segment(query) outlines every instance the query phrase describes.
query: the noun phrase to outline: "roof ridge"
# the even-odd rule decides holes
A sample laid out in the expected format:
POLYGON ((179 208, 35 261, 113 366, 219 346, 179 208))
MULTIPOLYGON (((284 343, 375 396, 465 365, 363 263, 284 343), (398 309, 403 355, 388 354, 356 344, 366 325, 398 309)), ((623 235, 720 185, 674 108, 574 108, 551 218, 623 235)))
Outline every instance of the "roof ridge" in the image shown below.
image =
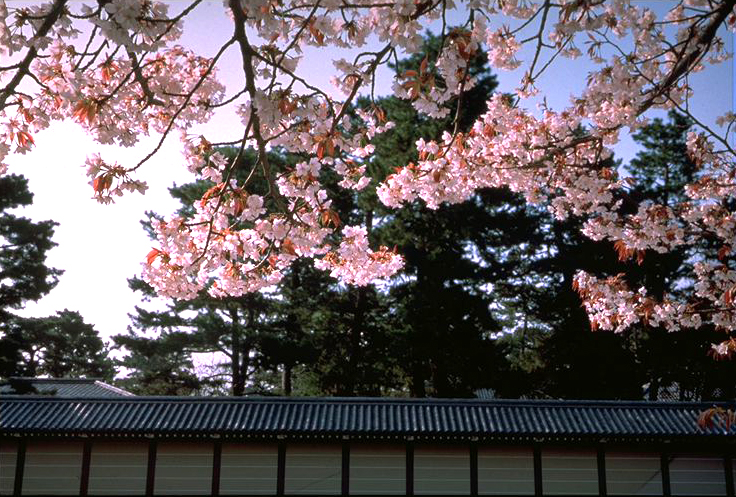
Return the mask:
POLYGON ((102 378, 66 378, 68 377, 59 378, 31 377, 14 376, 7 379, 8 380, 19 381, 32 382, 36 383, 40 382, 61 383, 89 383, 102 382, 102 378))
POLYGON ((103 436, 122 434, 140 436, 275 436, 341 436, 374 437, 393 436, 445 437, 469 439, 476 437, 528 437, 559 437, 571 439, 590 437, 609 440, 630 437, 664 440, 680 437, 733 443, 736 427, 715 426, 704 428, 697 424, 699 413, 712 404, 594 401, 432 399, 340 398, 279 398, 269 397, 249 398, 141 397, 91 398, 4 396, 0 399, 0 434, 50 434, 75 436, 86 433, 103 436))
POLYGON ((180 403, 238 403, 271 404, 331 404, 354 405, 364 404, 458 406, 541 406, 557 408, 639 408, 643 409, 660 408, 678 408, 691 407, 701 409, 714 406, 736 406, 736 401, 685 402, 671 401, 643 401, 535 399, 448 399, 426 398, 376 397, 285 397, 251 396, 236 397, 230 396, 213 396, 209 397, 193 396, 138 396, 114 386, 103 383, 100 385, 123 395, 119 397, 91 396, 59 397, 15 395, 2 395, 2 400, 18 400, 42 402, 112 402, 159 403, 163 402, 180 403))
POLYGON ((94 383, 102 388, 106 389, 119 394, 122 396, 132 397, 136 395, 123 389, 107 383, 100 380, 95 380, 94 383))

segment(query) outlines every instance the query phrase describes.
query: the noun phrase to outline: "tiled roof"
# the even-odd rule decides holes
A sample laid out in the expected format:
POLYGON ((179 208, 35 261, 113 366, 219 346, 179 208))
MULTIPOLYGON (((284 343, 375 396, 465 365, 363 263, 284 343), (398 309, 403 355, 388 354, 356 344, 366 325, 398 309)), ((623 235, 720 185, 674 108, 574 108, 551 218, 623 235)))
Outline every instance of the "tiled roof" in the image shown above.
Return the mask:
POLYGON ((0 384, 0 395, 12 395, 18 393, 24 393, 30 386, 33 394, 48 395, 71 398, 132 396, 134 394, 95 379, 57 378, 40 378, 12 377, 0 384), (19 387, 24 392, 18 392, 19 387))
POLYGON ((736 426, 728 432, 722 427, 699 428, 697 424, 698 415, 711 405, 687 403, 548 401, 456 400, 344 398, 249 398, 129 397, 85 399, 3 396, 0 400, 0 433, 65 435, 76 434, 100 435, 257 436, 399 437, 468 439, 481 438, 577 439, 586 438, 614 440, 631 438, 651 440, 679 439, 718 440, 730 443, 736 441, 736 426))

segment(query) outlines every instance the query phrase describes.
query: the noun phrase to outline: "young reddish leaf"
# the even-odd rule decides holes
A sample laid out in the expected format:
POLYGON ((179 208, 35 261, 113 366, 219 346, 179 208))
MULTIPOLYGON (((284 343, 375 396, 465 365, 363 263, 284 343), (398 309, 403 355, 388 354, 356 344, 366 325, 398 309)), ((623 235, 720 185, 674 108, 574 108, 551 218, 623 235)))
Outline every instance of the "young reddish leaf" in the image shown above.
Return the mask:
POLYGON ((420 64, 420 66, 419 71, 420 69, 420 74, 424 74, 427 72, 428 60, 427 56, 425 56, 425 57, 420 64))
POLYGON ((312 35, 315 39, 317 41, 318 45, 323 45, 324 43, 324 34, 317 28, 316 27, 314 22, 310 22, 309 25, 309 30, 312 35))
POLYGON ((21 147, 25 147, 28 144, 34 145, 35 143, 33 138, 31 134, 27 132, 23 131, 19 131, 16 135, 16 138, 18 142, 21 147))
POLYGON ((331 209, 324 209, 321 214, 321 220, 322 224, 326 226, 330 224, 338 228, 341 222, 339 216, 336 212, 331 209))
POLYGON ((293 242, 289 239, 287 238, 283 240, 281 247, 283 252, 284 252, 291 255, 297 255, 293 242))
POLYGON ((734 300, 734 296, 736 293, 736 286, 729 288, 724 294, 724 303, 729 306, 733 304, 734 300))
POLYGON ((81 124, 87 123, 88 125, 92 123, 96 116, 97 108, 97 104, 93 101, 85 99, 78 102, 74 108, 72 116, 75 121, 81 124))
POLYGON ((374 115, 375 115, 379 123, 385 123, 387 120, 386 114, 384 110, 380 107, 374 104, 373 109, 374 115))
POLYGON ((636 256, 637 264, 640 265, 643 263, 645 256, 645 251, 643 250, 636 250, 636 256))
POLYGON ((731 252, 731 246, 727 244, 725 244, 718 250, 717 257, 722 263, 731 252))
POLYGON ((614 244, 614 248, 618 255, 619 261, 626 261, 632 256, 634 251, 626 246, 625 242, 621 240, 617 240, 614 244))
POLYGON ((155 248, 152 248, 150 252, 147 254, 146 259, 147 264, 150 265, 160 256, 161 256, 165 253, 160 250, 155 248))
POLYGON ((102 174, 94 179, 92 185, 95 193, 100 193, 111 188, 113 179, 111 175, 107 174, 102 174))
POLYGON ((224 183, 220 183, 207 190, 200 200, 200 204, 203 208, 209 200, 209 199, 221 193, 224 189, 226 185, 224 183))

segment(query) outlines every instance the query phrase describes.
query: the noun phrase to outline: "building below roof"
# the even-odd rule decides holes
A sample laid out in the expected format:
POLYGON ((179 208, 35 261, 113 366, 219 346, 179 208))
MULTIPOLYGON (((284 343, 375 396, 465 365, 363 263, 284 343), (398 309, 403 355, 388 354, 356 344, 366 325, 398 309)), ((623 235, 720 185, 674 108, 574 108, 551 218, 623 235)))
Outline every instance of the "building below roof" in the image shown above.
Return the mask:
POLYGON ((39 395, 69 398, 109 397, 134 396, 134 394, 96 379, 78 378, 48 378, 26 377, 11 377, 4 381, 0 382, 0 395, 39 395))
MULTIPOLYGON (((431 495, 525 495, 539 497, 550 495, 653 495, 734 496, 736 426, 698 426, 698 415, 713 405, 691 403, 578 401, 391 399, 359 398, 256 398, 124 397, 76 398, 3 395, 0 402, 0 495, 431 495)), ((735 409, 735 405, 721 404, 722 408, 735 409)))

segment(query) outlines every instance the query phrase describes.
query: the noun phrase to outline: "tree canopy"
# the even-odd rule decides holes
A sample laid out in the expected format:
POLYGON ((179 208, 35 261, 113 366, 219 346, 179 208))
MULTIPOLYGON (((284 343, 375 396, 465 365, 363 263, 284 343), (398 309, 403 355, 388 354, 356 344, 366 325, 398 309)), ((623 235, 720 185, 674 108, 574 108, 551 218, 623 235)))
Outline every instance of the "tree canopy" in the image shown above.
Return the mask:
MULTIPOLYGON (((336 198, 332 206, 335 218, 365 228, 370 241, 393 247, 405 256, 405 265, 386 285, 355 287, 342 286, 302 260, 287 268, 280 283, 266 294, 216 298, 202 290, 195 299, 173 299, 163 308, 136 308, 130 333, 114 340, 130 354, 120 363, 130 371, 126 386, 141 393, 229 393, 353 395, 471 396, 478 389, 489 389, 502 397, 639 399, 646 395, 654 400, 668 388, 684 399, 716 399, 734 388, 721 366, 706 368, 708 345, 718 337, 710 333, 669 333, 662 328, 636 326, 624 335, 593 329, 571 284, 578 269, 604 274, 625 271, 640 280, 662 278, 661 294, 686 290, 680 277, 688 265, 686 257, 676 252, 649 255, 644 262, 622 261, 612 245, 583 236, 581 218, 556 219, 547 209, 526 205, 522 197, 498 188, 481 189, 469 202, 431 210, 417 200, 396 211, 382 206, 373 187, 349 194, 339 192, 336 178, 323 169, 320 179, 336 198), (207 367, 194 367, 194 358, 203 353, 216 357, 207 367), (662 347, 672 351, 667 359, 654 352, 662 347)), ((626 193, 637 201, 662 198, 679 193, 693 166, 683 153, 690 121, 674 112, 667 123, 658 118, 634 135, 643 148, 627 166, 608 158, 603 167, 625 170, 643 186, 626 193)), ((455 125, 451 119, 423 121, 409 101, 386 96, 375 100, 395 126, 374 140, 376 150, 370 165, 372 174, 383 178, 417 151, 412 146, 422 136, 438 136, 455 125)), ((462 104, 468 124, 475 120, 496 83, 480 55, 472 67, 479 80, 476 92, 466 95, 462 104)), ((171 187, 170 193, 182 203, 178 214, 190 219, 202 194, 217 185, 210 180, 171 187)), ((398 71, 419 69, 423 59, 416 57, 397 61, 398 71)), ((298 163, 299 157, 271 151, 271 163, 298 163)), ((137 278, 130 285, 152 300, 155 290, 137 278)), ((254 150, 245 150, 241 160, 251 164, 257 159, 254 150)), ((429 35, 425 42, 430 54, 440 39, 429 35)), ((161 216, 150 212, 152 221, 144 223, 148 233, 161 216)), ((360 99, 355 112, 374 103, 360 99)), ((219 149, 225 158, 238 153, 232 150, 219 149)), ((264 191, 267 185, 254 183, 254 189, 264 191)), ((250 168, 237 168, 236 175, 250 168)))
MULTIPOLYGON (((179 134, 188 170, 214 183, 193 205, 193 216, 170 215, 151 225, 158 243, 147 257, 143 277, 159 294, 193 300, 204 290, 214 297, 238 298, 281 283, 297 261, 309 260, 345 284, 365 285, 397 274, 412 258, 372 239, 368 223, 340 218, 336 207, 342 191, 362 191, 375 179, 379 201, 390 209, 420 201, 430 210, 475 199, 484 188, 504 188, 553 213, 558 221, 571 220, 585 237, 612 245, 625 270, 616 274, 577 268, 562 280, 578 292, 593 328, 622 331, 641 325, 670 330, 710 327, 730 333, 736 326, 736 293, 734 198, 736 191, 734 153, 728 136, 736 116, 729 112, 718 118, 719 129, 691 113, 689 76, 727 59, 723 33, 735 27, 734 0, 674 2, 665 14, 625 0, 552 2, 490 1, 458 3, 463 19, 448 24, 449 2, 226 2, 233 33, 209 59, 177 44, 184 22, 201 3, 197 0, 171 15, 166 4, 145 0, 116 0, 89 6, 58 0, 35 7, 0 4, 0 52, 11 57, 0 69, 0 169, 12 154, 31 152, 37 132, 56 120, 74 120, 100 143, 134 147, 141 136, 156 132, 161 141, 136 164, 120 164, 94 153, 85 161, 94 196, 105 203, 128 191, 146 191, 142 165, 154 160, 164 140, 179 134), (685 151, 695 169, 663 181, 677 190, 663 197, 660 183, 639 189, 634 175, 622 174, 609 163, 621 133, 635 132, 650 122, 652 110, 677 109, 695 124, 685 140, 685 151), (437 119, 451 122, 439 136, 420 136, 404 162, 389 174, 377 167, 378 137, 394 127, 375 95, 375 71, 405 55, 415 58, 412 68, 398 66, 393 96, 412 102, 418 127, 437 119), (541 74, 555 70, 558 58, 583 58, 591 69, 579 72, 584 81, 569 103, 554 108, 544 100, 535 110, 541 74), (513 94, 493 92, 479 116, 464 111, 463 103, 483 81, 472 69, 472 59, 483 53, 495 69, 523 70, 513 94), (333 50, 334 89, 323 88, 304 75, 301 57, 306 46, 333 50), (218 112, 231 112, 243 123, 234 138, 206 137, 190 132, 218 112), (217 80, 222 55, 231 49, 241 57, 240 85, 227 89, 217 80), (423 52, 422 26, 434 20, 440 25, 440 47, 423 52), (635 265, 662 264, 660 277, 643 277, 635 265), (273 149, 300 157, 297 163, 272 161, 273 149), (665 274, 665 266, 685 257, 676 274, 665 274), (238 151, 230 158, 215 147, 228 144, 238 151), (245 149, 253 146, 255 161, 242 161, 245 149), (353 106, 362 94, 369 105, 353 106), (674 254, 668 263, 659 254, 674 254)), ((736 350, 736 341, 726 333, 714 353, 725 356, 736 350)), ((643 182, 648 172, 634 163, 643 182)))
POLYGON ((107 350, 94 327, 84 322, 80 314, 66 309, 48 317, 21 317, 14 313, 28 302, 38 300, 54 288, 62 271, 48 266, 46 262, 47 252, 56 245, 52 240, 55 222, 49 220, 39 222, 17 215, 14 210, 32 203, 33 198, 25 178, 17 175, 0 176, 0 377, 21 376, 38 376, 67 377, 86 376, 111 380, 114 374, 112 362, 107 356, 107 350))
POLYGON ((16 215, 12 210, 32 203, 33 196, 28 189, 27 180, 21 176, 15 175, 0 176, 0 316, 6 316, 11 310, 20 308, 25 302, 38 300, 54 287, 62 271, 46 266, 45 262, 47 253, 56 244, 51 240, 56 223, 52 221, 34 222, 27 218, 16 215))

